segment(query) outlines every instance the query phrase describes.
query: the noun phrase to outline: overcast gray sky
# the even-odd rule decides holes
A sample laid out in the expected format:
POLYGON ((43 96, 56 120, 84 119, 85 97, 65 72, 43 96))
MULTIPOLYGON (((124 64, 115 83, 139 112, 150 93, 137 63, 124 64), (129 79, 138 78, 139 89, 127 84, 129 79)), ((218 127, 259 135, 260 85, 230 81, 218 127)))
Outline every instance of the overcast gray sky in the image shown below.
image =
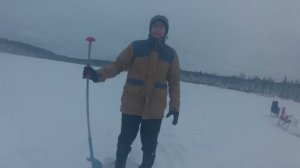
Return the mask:
POLYGON ((91 35, 95 36, 97 40, 93 47, 92 58, 114 60, 121 50, 134 40, 147 38, 149 19, 156 14, 162 14, 168 17, 170 22, 170 29, 168 43, 177 50, 181 63, 182 69, 192 70, 225 75, 238 75, 242 72, 247 76, 271 77, 276 80, 281 81, 285 75, 290 79, 300 79, 300 0, 294 0, 183 0, 80 0, 0 0, 0 36, 8 39, 26 42, 69 56, 83 58, 87 57, 87 45, 85 41, 86 36, 91 35))

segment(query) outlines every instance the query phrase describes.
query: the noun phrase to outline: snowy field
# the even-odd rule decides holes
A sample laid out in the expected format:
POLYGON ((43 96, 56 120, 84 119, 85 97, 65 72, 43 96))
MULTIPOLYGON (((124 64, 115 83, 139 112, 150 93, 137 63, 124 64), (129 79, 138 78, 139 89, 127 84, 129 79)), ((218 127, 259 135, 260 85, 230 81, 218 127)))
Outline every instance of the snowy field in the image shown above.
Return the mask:
MULTIPOLYGON (((276 125, 277 119, 270 117, 270 108, 272 100, 278 100, 281 107, 286 106, 288 114, 292 114, 296 118, 300 119, 300 104, 292 101, 283 100, 201 85, 188 84, 181 82, 181 88, 182 92, 179 122, 177 126, 173 126, 170 119, 164 119, 159 138, 159 144, 157 150, 157 158, 153 168, 300 168, 300 138, 294 135, 300 135, 300 126, 293 123, 287 132, 276 125)), ((26 57, 0 53, 0 168, 90 168, 90 163, 85 160, 89 155, 88 147, 85 102, 85 80, 81 79, 83 66, 75 64, 26 57)), ((102 161, 106 168, 110 168, 114 159, 118 134, 120 130, 121 116, 119 111, 121 94, 126 75, 124 72, 115 78, 100 84, 90 83, 90 106, 92 130, 95 157, 102 161)), ((139 136, 133 144, 133 149, 128 158, 128 168, 137 168, 142 158, 141 145, 139 136)))

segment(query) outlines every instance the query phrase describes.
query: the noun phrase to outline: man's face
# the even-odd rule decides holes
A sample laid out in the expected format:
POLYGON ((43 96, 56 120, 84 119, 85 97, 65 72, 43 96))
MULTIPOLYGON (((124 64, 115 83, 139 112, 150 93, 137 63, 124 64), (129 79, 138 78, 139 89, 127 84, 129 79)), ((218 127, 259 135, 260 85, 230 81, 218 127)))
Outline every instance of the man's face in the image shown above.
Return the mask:
POLYGON ((153 37, 158 40, 162 39, 165 35, 166 31, 166 27, 164 23, 162 21, 158 21, 154 23, 151 28, 151 33, 152 37, 153 37))

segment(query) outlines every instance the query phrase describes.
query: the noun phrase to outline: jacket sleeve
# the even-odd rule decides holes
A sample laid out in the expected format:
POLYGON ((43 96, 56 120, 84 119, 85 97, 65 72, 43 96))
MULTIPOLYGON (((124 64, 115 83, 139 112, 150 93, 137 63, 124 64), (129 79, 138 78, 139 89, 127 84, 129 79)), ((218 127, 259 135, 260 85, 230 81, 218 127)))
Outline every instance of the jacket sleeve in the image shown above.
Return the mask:
POLYGON ((100 79, 96 82, 102 82, 109 78, 111 78, 117 75, 128 68, 130 65, 132 61, 133 57, 133 45, 131 44, 121 52, 117 58, 113 63, 102 68, 97 70, 98 79, 100 79))
POLYGON ((171 63, 169 69, 168 75, 169 91, 170 100, 169 105, 169 110, 179 112, 180 104, 180 69, 179 62, 177 54, 175 54, 174 58, 171 63))

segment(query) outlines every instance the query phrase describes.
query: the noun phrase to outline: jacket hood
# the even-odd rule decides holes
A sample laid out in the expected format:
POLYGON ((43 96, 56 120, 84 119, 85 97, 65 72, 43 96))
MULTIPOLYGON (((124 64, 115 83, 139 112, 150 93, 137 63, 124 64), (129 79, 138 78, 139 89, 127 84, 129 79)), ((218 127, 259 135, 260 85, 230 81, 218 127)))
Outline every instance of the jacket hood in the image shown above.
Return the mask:
POLYGON ((166 32, 165 37, 168 33, 169 27, 169 23, 167 18, 165 16, 161 15, 157 15, 153 17, 152 17, 150 21, 149 28, 149 34, 151 29, 151 28, 154 23, 158 21, 161 21, 165 24, 166 28, 166 32))
POLYGON ((155 15, 155 16, 151 18, 149 26, 149 32, 148 39, 150 47, 152 48, 156 47, 161 48, 165 45, 165 41, 166 41, 169 28, 169 24, 168 20, 165 16, 161 15, 155 15), (166 33, 164 37, 160 40, 157 40, 151 36, 151 28, 154 23, 158 21, 160 21, 164 23, 166 27, 166 33))

